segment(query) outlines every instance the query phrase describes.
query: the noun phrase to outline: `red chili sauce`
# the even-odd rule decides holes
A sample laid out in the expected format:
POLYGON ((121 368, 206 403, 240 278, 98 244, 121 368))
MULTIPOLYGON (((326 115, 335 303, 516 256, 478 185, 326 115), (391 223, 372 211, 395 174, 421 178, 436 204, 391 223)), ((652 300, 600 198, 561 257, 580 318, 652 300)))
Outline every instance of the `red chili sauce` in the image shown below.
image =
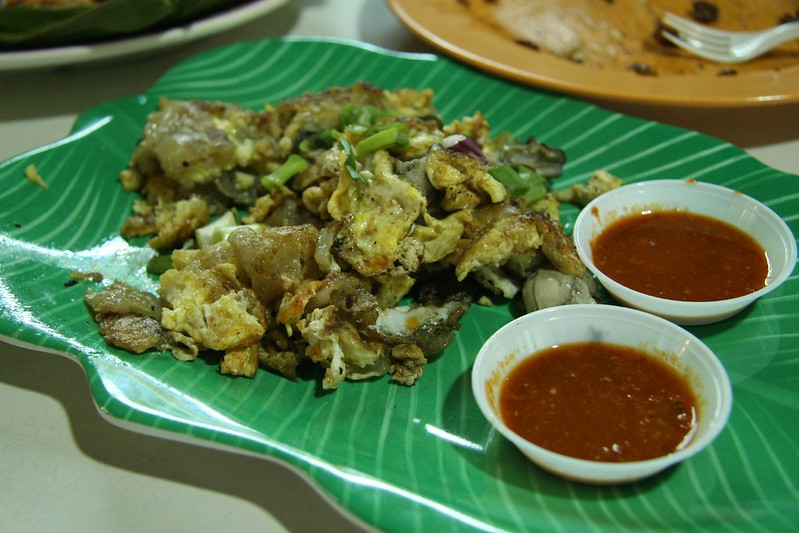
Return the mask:
POLYGON ((690 440, 697 422, 697 398, 686 379, 673 368, 642 351, 628 347, 601 342, 581 342, 560 345, 546 349, 522 362, 510 372, 501 388, 499 401, 501 417, 509 428, 531 442, 554 452, 582 459, 607 462, 626 462, 655 458, 675 451, 690 440))
POLYGON ((652 211, 623 217, 612 224, 593 240, 591 245, 594 262, 598 268, 612 279, 634 290, 662 298, 685 301, 714 301, 738 297, 764 288, 769 272, 769 265, 764 249, 750 236, 729 224, 706 216, 678 211, 652 211))

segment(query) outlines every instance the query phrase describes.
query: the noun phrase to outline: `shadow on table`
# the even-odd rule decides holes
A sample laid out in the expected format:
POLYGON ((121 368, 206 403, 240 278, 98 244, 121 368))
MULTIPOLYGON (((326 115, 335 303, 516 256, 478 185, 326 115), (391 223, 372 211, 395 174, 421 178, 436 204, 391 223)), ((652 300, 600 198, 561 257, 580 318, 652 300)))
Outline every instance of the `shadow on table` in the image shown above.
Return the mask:
POLYGON ((98 462, 139 474, 192 486, 248 501, 264 509, 289 531, 306 531, 310 524, 325 524, 325 531, 359 531, 364 530, 352 522, 293 469, 265 458, 252 457, 139 434, 115 426, 102 418, 91 399, 85 375, 80 367, 67 357, 50 353, 30 353, 37 360, 24 362, 7 354, 0 357, 0 381, 12 386, 49 396, 61 404, 68 417, 74 440, 82 452, 98 462))

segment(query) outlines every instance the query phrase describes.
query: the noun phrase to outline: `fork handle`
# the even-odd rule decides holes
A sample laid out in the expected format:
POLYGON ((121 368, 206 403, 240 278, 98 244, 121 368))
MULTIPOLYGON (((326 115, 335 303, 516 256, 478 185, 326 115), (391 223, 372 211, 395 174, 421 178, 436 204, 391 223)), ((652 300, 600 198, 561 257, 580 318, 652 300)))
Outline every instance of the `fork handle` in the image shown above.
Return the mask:
POLYGON ((776 46, 790 41, 799 38, 799 21, 796 21, 783 24, 770 31, 763 32, 763 38, 762 43, 772 46, 776 46))

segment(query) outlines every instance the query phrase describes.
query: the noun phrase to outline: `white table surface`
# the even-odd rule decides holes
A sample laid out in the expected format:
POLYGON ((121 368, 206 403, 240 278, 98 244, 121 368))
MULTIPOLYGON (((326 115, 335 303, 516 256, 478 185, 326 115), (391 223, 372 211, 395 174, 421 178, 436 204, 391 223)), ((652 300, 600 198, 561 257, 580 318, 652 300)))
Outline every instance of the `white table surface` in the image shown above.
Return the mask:
MULTIPOLYGON (((368 527, 355 523, 306 482, 300 474, 272 461, 146 436, 118 428, 100 416, 91 400, 82 368, 63 356, 29 350, 0 341, 0 530, 7 531, 357 531, 368 527)), ((0 72, 0 161, 65 136, 78 113, 100 102, 141 93, 175 63, 202 50, 240 40, 292 35, 324 35, 358 39, 396 50, 429 52, 429 48, 406 30, 381 0, 294 0, 278 10, 240 28, 178 49, 131 59, 70 69, 0 72)), ((695 129, 734 143, 772 167, 799 174, 799 112, 796 107, 727 112, 650 109, 628 104, 609 104, 612 109, 695 129)))

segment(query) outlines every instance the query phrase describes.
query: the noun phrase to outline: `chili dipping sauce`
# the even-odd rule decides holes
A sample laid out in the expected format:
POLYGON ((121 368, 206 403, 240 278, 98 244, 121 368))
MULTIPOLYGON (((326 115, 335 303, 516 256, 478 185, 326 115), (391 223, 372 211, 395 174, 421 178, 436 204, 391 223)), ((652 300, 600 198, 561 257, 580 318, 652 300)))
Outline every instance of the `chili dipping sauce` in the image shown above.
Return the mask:
POLYGON ((523 361, 508 374, 500 389, 499 403, 501 417, 509 428, 532 443, 561 454, 588 460, 608 462, 625 462, 651 459, 671 453, 685 446, 693 436, 698 418, 697 398, 686 378, 674 368, 643 351, 615 344, 596 342, 580 342, 559 345, 541 351, 523 361))
POLYGON ((769 273, 769 265, 765 251, 752 237, 728 223, 709 217, 682 211, 658 211, 654 210, 622 217, 600 233, 591 243, 593 261, 599 269, 612 279, 634 290, 661 298, 685 301, 714 301, 737 297, 757 291, 765 286, 769 273))

